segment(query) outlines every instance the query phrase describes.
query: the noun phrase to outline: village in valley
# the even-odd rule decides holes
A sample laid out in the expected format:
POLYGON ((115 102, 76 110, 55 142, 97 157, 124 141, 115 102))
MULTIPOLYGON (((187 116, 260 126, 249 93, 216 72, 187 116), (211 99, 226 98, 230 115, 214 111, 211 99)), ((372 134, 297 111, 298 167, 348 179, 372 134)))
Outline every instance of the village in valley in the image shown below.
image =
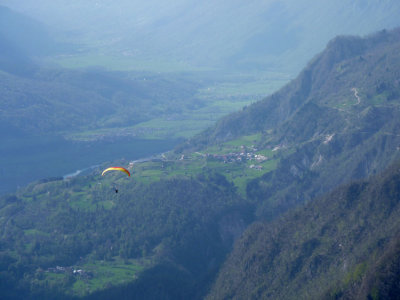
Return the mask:
POLYGON ((249 167, 251 169, 262 170, 262 165, 256 163, 261 163, 269 159, 268 157, 260 154, 255 154, 258 150, 253 147, 247 147, 242 145, 240 146, 241 150, 240 152, 232 152, 225 154, 213 154, 207 153, 203 155, 210 160, 216 160, 225 163, 240 163, 248 161, 254 161, 254 164, 250 164, 249 167))
POLYGON ((281 144, 260 144, 261 137, 261 133, 257 134, 246 136, 233 140, 213 145, 204 149, 191 152, 179 153, 172 151, 163 153, 155 157, 129 162, 128 168, 132 173, 136 181, 145 182, 150 182, 159 180, 163 178, 179 176, 195 176, 203 172, 211 169, 217 172, 224 173, 227 180, 233 183, 238 189, 239 193, 246 194, 246 183, 251 180, 275 169, 287 147, 281 144))

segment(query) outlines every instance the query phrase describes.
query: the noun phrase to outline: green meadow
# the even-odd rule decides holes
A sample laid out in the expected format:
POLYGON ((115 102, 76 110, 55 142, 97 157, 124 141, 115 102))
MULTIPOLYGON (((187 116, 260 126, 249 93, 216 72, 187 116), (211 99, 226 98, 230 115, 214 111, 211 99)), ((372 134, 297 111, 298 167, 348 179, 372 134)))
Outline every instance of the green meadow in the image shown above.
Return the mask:
POLYGON ((62 282, 70 286, 69 293, 72 296, 82 297, 97 291, 114 286, 120 285, 134 281, 138 276, 139 273, 151 264, 149 260, 143 259, 122 259, 119 257, 115 257, 109 261, 94 261, 68 267, 61 271, 56 272, 52 270, 41 270, 38 277, 41 278, 35 282, 38 284, 53 285, 62 282))

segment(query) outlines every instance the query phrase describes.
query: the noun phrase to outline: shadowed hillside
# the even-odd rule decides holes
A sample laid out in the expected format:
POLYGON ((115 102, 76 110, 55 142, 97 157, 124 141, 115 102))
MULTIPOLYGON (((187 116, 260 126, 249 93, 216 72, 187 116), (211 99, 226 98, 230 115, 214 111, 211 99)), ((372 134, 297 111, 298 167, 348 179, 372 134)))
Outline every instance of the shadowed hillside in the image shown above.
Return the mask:
POLYGON ((265 224, 260 223, 252 225, 236 244, 235 248, 220 272, 217 281, 206 299, 397 299, 399 288, 399 243, 400 225, 398 221, 400 217, 400 164, 396 163, 383 173, 364 181, 358 181, 339 188, 322 198, 312 201, 303 207, 286 215, 276 222, 265 224))

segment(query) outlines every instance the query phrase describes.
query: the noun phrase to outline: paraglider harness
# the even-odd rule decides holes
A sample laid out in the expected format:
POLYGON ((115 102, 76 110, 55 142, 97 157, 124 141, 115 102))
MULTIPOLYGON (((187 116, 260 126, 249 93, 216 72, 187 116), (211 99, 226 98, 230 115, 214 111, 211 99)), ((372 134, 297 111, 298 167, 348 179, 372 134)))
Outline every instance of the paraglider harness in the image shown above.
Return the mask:
MULTIPOLYGON (((106 169, 102 172, 102 176, 104 176, 105 173, 109 171, 120 171, 125 173, 129 176, 130 176, 130 172, 126 169, 122 167, 110 167, 106 169)), ((114 184, 113 190, 114 188, 115 193, 118 193, 118 189, 117 189, 114 184)))

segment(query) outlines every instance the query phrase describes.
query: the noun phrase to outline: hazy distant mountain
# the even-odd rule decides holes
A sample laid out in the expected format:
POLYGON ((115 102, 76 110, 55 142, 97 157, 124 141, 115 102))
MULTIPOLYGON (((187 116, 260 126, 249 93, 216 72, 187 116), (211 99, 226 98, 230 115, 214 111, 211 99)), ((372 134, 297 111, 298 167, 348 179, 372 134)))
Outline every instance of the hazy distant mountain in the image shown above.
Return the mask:
MULTIPOLYGON (((26 39, 21 36, 25 33, 16 31, 19 30, 14 26, 16 23, 20 23, 27 20, 27 18, 23 19, 19 14, 14 13, 6 7, 0 6, 0 70, 22 74, 31 68, 31 61, 27 54, 31 50, 27 49, 26 39)), ((23 27, 22 26, 18 28, 21 32, 23 27)))
MULTIPOLYGON (((16 12, 4 6, 0 6, 0 36, 8 42, 8 44, 12 44, 16 48, 22 53, 32 56, 37 55, 42 56, 47 55, 56 49, 56 44, 50 35, 45 25, 25 15, 16 12)), ((2 48, 7 45, 2 42, 2 48)))
POLYGON ((64 39, 77 42, 87 47, 85 51, 96 51, 140 58, 166 58, 209 67, 218 66, 264 70, 269 67, 296 72, 332 38, 340 34, 364 34, 383 29, 389 29, 399 25, 400 3, 396 0, 373 1, 361 0, 319 1, 315 0, 297 1, 293 0, 237 1, 204 1, 184 0, 168 2, 158 0, 144 1, 133 1, 121 0, 112 2, 99 0, 73 1, 60 0, 56 1, 45 0, 39 3, 32 0, 20 1, 1 0, 0 3, 29 15, 57 29, 65 31, 64 39))
MULTIPOLYGON (((46 68, 40 65, 37 59, 45 56, 57 54, 66 49, 65 44, 58 43, 54 40, 50 29, 41 23, 6 7, 0 6, 0 133, 4 135, 11 135, 19 131, 37 135, 52 134, 61 131, 65 132, 78 129, 97 128, 104 126, 103 120, 110 127, 131 125, 154 117, 157 103, 174 98, 178 92, 183 99, 188 93, 193 94, 193 82, 181 81, 179 91, 164 79, 155 76, 149 77, 147 81, 143 80, 145 75, 131 75, 116 73, 109 73, 104 70, 96 69, 76 72, 54 67, 46 68)), ((180 110, 184 105, 179 105, 180 110)), ((186 105, 191 101, 185 101, 186 105)))
POLYGON ((31 75, 35 68, 35 59, 57 53, 62 49, 67 49, 71 50, 72 48, 63 44, 56 42, 51 35, 48 27, 36 20, 23 14, 19 13, 8 8, 0 5, 0 70, 16 74, 20 76, 26 76, 31 75))

